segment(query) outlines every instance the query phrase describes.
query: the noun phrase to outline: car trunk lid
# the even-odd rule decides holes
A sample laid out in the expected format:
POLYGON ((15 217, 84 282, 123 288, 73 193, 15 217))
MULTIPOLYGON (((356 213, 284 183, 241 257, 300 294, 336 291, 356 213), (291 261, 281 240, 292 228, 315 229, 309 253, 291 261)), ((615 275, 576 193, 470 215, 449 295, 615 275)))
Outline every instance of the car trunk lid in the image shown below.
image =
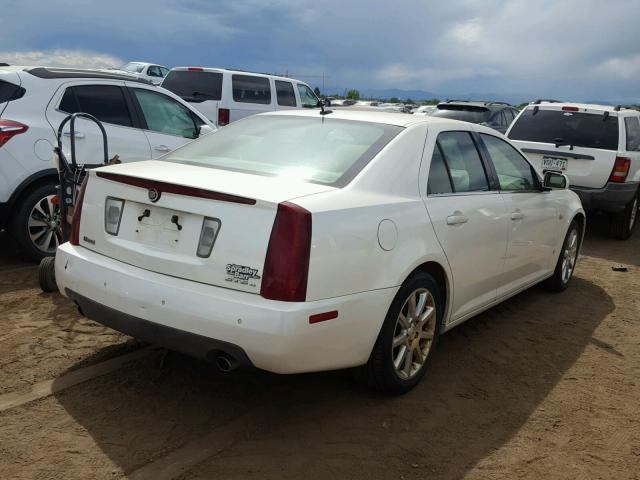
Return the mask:
POLYGON ((255 175, 161 161, 149 161, 132 164, 107 167, 92 172, 83 205, 79 239, 82 246, 120 261, 148 270, 185 279, 255 293, 260 293, 262 271, 273 224, 279 203, 298 197, 329 190, 333 187, 255 175), (116 234, 107 232, 105 218, 112 206, 121 201, 122 206, 116 234), (204 256, 197 250, 204 238, 215 239, 210 254, 204 256))

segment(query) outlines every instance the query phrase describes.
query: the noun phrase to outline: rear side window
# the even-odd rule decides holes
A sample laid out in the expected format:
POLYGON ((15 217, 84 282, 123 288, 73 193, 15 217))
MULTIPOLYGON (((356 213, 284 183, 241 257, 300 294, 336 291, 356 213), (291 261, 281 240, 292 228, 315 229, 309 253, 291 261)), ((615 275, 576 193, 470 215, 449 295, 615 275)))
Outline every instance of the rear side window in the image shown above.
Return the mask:
POLYGON ((454 192, 489 191, 488 181, 480 155, 472 138, 469 132, 458 131, 440 133, 437 142, 443 155, 449 171, 454 192))
POLYGON ((270 83, 268 78, 248 75, 232 75, 232 80, 233 98, 235 102, 244 103, 267 104, 271 104, 271 96, 270 83))
POLYGON ((81 86, 75 86, 67 89, 61 101, 59 108, 68 113, 84 112, 92 115, 102 122, 118 125, 131 127, 133 125, 128 107, 121 87, 110 85, 83 85, 81 86))
POLYGON ((287 106, 296 107, 296 100, 293 85, 289 82, 277 80, 275 81, 277 100, 278 105, 283 106, 287 106))
POLYGON ((640 151, 640 121, 638 117, 625 117, 626 141, 626 151, 640 151))
POLYGON ((539 110, 534 114, 534 108, 527 108, 511 128, 509 139, 553 144, 560 143, 580 147, 610 150, 617 150, 619 134, 618 127, 618 117, 611 115, 596 114, 575 112, 568 112, 560 110, 539 110))
POLYGON ((6 102, 14 100, 22 97, 26 91, 25 89, 19 86, 12 83, 0 80, 0 104, 6 102))
POLYGON ((222 86, 223 80, 223 74, 218 72, 192 71, 174 70, 168 73, 165 79, 162 83, 162 87, 165 88, 189 102, 196 103, 200 103, 209 100, 217 101, 221 99, 222 86))
POLYGON ((453 191, 450 178, 447 167, 438 144, 435 144, 434 151, 432 156, 428 180, 428 194, 445 194, 450 193, 453 191))
POLYGON ((493 163, 499 181, 500 189, 506 191, 526 191, 535 190, 538 185, 532 167, 513 147, 503 140, 493 136, 485 134, 480 134, 481 137, 493 163))

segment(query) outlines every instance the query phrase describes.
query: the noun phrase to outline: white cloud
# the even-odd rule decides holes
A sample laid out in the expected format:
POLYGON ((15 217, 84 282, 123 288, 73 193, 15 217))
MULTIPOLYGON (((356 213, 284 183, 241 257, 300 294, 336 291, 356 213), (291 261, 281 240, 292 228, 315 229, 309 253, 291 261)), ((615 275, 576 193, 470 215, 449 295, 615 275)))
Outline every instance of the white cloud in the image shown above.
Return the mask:
POLYGON ((595 72, 597 76, 609 79, 616 79, 631 80, 640 78, 640 54, 636 54, 623 57, 615 57, 605 60, 595 67, 595 72))
POLYGON ((9 52, 4 52, 0 51, 0 62, 8 63, 11 65, 40 66, 63 67, 86 68, 104 68, 121 66, 124 62, 120 59, 111 55, 95 52, 76 50, 71 50, 57 49, 55 50, 40 50, 9 52))
POLYGON ((396 63, 383 67, 376 73, 375 78, 385 85, 392 85, 400 87, 409 87, 416 86, 424 88, 430 88, 440 86, 448 81, 475 78, 482 76, 491 76, 499 74, 499 70, 486 66, 448 66, 447 68, 435 67, 425 67, 421 68, 414 65, 400 64, 396 63))
POLYGON ((463 22, 453 24, 449 31, 445 35, 446 38, 466 46, 471 46, 478 42, 481 38, 484 32, 483 26, 480 18, 476 18, 463 22))

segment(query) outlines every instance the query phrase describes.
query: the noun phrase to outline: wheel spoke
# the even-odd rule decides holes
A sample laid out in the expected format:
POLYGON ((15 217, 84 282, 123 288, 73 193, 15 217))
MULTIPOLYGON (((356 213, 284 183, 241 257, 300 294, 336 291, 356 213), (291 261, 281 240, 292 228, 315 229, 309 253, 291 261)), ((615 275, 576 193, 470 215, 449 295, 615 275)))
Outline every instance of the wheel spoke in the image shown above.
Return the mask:
POLYGON ((408 378, 410 376, 413 363, 413 349, 409 348, 407 348, 407 352, 404 361, 403 369, 402 370, 408 378))
POLYGON ((423 328, 423 327, 434 316, 435 312, 435 308, 430 306, 426 306, 426 310, 420 317, 419 324, 418 322, 419 328, 423 328))
POLYGON ((423 293, 420 293, 419 297, 414 314, 414 318, 418 319, 422 313, 423 310, 425 306, 427 298, 427 293, 425 292, 421 292, 423 293))
POLYGON ((415 294, 412 294, 409 299, 409 310, 408 312, 409 320, 412 321, 415 319, 416 311, 416 301, 415 294))
POLYGON ((404 344, 408 340, 408 336, 405 330, 400 335, 396 336, 393 341, 393 348, 396 348, 404 344))
POLYGON ((410 328, 410 324, 407 318, 401 313, 399 314, 398 320, 403 329, 407 329, 410 328))
POLYGON ((29 219, 28 222, 28 226, 29 228, 36 227, 45 227, 45 228, 49 227, 49 223, 45 221, 42 219, 37 218, 32 215, 29 219))
POLYGON ((394 361, 394 365, 396 369, 399 369, 403 362, 405 358, 408 351, 408 347, 404 344, 400 349, 400 350, 394 361))
POLYGON ((417 363, 421 366, 424 362, 424 359, 422 350, 419 348, 417 348, 413 351, 415 352, 416 362, 417 363))

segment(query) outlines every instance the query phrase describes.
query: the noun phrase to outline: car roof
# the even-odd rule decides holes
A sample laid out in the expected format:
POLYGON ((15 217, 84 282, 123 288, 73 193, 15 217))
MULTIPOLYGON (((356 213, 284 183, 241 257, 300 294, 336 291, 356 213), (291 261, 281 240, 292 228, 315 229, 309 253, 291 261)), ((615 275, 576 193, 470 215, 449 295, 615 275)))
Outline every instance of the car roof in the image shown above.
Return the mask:
POLYGON ((584 113, 598 113, 609 112, 615 114, 626 112, 638 114, 640 112, 635 108, 630 106, 616 105, 618 106, 587 103, 563 102, 554 100, 552 101, 543 101, 531 102, 526 108, 531 109, 538 107, 539 109, 550 110, 562 110, 563 107, 576 107, 584 113))
POLYGON ((249 75, 268 78, 273 78, 278 80, 289 81, 289 82, 294 81, 301 83, 306 83, 300 80, 293 78, 280 76, 266 73, 262 73, 242 70, 236 70, 223 68, 213 67, 175 67, 170 70, 173 71, 201 71, 208 72, 227 73, 236 74, 249 75))
POLYGON ((467 122, 437 117, 421 116, 417 116, 409 114, 367 110, 340 109, 332 110, 330 107, 325 109, 325 112, 332 112, 322 116, 319 109, 295 109, 265 112, 260 114, 262 116, 272 115, 277 116, 287 116, 310 117, 324 118, 360 121, 407 127, 414 124, 423 123, 434 125, 445 125, 450 126, 451 124, 464 125, 472 125, 467 122))
POLYGON ((98 70, 65 68, 43 67, 20 67, 19 69, 41 79, 65 79, 80 78, 103 79, 129 81, 147 84, 152 84, 148 80, 142 79, 131 74, 116 70, 98 70))

